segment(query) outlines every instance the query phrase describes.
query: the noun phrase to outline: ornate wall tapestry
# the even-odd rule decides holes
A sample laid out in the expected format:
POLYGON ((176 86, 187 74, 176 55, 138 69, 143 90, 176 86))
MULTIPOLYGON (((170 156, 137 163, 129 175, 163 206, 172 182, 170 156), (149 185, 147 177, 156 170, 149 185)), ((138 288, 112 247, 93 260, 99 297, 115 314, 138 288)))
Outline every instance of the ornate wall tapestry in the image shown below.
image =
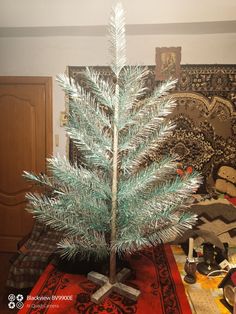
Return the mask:
MULTIPOLYGON (((205 181, 199 192, 206 193, 211 189, 217 172, 220 166, 224 165, 228 165, 236 168, 236 65, 181 65, 181 71, 180 78, 171 96, 174 96, 177 102, 177 106, 169 118, 175 121, 177 127, 166 143, 156 151, 154 155, 150 156, 150 162, 158 159, 164 154, 178 154, 182 156, 182 162, 184 166, 191 166, 202 173, 205 181)), ((81 73, 85 67, 73 66, 68 66, 68 75, 83 85, 83 79, 81 73)), ((155 80, 155 66, 148 66, 150 74, 146 82, 147 86, 151 92, 160 82, 155 80)), ((79 154, 73 144, 69 142, 69 158, 72 162, 79 161, 79 154)), ((96 68, 106 79, 111 79, 110 68, 97 66, 96 68)))

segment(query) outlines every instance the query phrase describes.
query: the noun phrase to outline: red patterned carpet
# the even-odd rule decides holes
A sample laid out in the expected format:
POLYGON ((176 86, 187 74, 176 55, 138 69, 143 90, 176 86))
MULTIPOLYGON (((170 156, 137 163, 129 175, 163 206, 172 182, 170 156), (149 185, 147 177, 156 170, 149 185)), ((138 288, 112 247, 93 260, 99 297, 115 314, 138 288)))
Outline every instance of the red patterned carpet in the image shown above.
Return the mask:
POLYGON ((24 303, 24 307, 18 312, 21 314, 25 313, 36 314, 61 314, 59 313, 68 314, 98 314, 102 313, 121 314, 125 313, 150 314, 180 314, 192 314, 185 294, 184 289, 171 249, 169 245, 160 245, 153 250, 140 252, 130 257, 129 262, 133 272, 131 278, 125 282, 128 285, 140 289, 141 295, 137 302, 132 301, 115 293, 113 293, 99 305, 93 304, 90 300, 90 295, 97 290, 98 286, 87 280, 86 276, 75 274, 68 274, 57 270, 53 265, 49 265, 24 303))

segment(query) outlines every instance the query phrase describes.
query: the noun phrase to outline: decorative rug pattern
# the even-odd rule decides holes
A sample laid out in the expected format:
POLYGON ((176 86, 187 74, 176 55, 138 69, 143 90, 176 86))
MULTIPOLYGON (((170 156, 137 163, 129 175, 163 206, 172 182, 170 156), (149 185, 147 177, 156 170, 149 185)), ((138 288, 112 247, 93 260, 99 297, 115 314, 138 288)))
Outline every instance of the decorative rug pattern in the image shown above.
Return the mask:
POLYGON ((137 253, 128 259, 130 265, 132 270, 132 276, 126 282, 126 284, 141 290, 141 294, 138 301, 132 301, 115 293, 113 293, 100 304, 96 305, 90 301, 91 294, 97 290, 98 286, 87 280, 84 275, 74 274, 69 274, 58 271, 51 263, 47 268, 30 294, 19 313, 38 314, 64 313, 71 314, 79 313, 82 314, 109 313, 120 314, 130 313, 147 314, 191 314, 191 310, 185 292, 171 249, 169 245, 161 245, 152 250, 148 250, 137 253))
MULTIPOLYGON (((169 118, 175 122, 176 128, 168 139, 159 147, 155 153, 150 156, 149 162, 160 159, 164 154, 180 154, 180 160, 184 166, 191 166, 196 170, 200 171, 204 178, 204 183, 198 193, 210 193, 214 184, 218 169, 223 165, 227 165, 236 168, 236 87, 235 83, 236 75, 236 65, 181 65, 181 73, 180 78, 174 90, 172 91, 171 96, 176 99, 177 105, 175 109, 169 118)), ((75 79, 80 85, 84 85, 81 73, 85 67, 71 66, 67 68, 69 76, 75 79)), ((155 66, 148 66, 150 73, 146 81, 146 85, 151 92, 160 82, 155 80, 155 66)), ((69 158, 72 162, 79 161, 79 153, 71 141, 69 144, 69 158)), ((111 72, 109 67, 96 66, 95 69, 106 79, 111 79, 111 72)))
POLYGON ((232 247, 236 245, 236 207, 232 204, 226 199, 217 199, 219 200, 211 199, 213 200, 208 200, 198 203, 192 205, 191 209, 194 213, 198 215, 199 218, 197 224, 198 229, 208 230, 212 230, 219 238, 223 242, 228 243, 228 245, 232 247))

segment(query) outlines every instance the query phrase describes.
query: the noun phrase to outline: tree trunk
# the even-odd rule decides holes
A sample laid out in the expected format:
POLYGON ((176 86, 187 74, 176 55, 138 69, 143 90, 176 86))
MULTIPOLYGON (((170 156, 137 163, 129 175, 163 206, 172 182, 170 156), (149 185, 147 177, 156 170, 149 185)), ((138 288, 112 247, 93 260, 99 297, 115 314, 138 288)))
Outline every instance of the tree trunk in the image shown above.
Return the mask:
POLYGON ((117 124, 118 123, 119 115, 118 107, 119 105, 118 101, 119 91, 119 87, 117 83, 116 86, 115 96, 114 113, 114 119, 113 124, 114 122, 113 135, 113 153, 112 176, 112 197, 111 220, 111 236, 110 243, 111 247, 110 258, 110 271, 109 280, 112 285, 116 282, 116 253, 114 249, 113 248, 116 238, 116 229, 117 207, 117 203, 118 181, 118 142, 119 140, 117 124))

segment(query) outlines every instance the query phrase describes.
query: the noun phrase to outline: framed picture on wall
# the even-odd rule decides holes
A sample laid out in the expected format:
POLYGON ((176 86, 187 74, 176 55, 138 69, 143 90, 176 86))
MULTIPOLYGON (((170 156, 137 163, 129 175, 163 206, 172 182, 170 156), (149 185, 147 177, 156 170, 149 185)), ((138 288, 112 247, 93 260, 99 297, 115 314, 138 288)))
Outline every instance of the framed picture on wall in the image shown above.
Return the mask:
POLYGON ((156 50, 156 80, 160 80, 161 81, 169 79, 171 77, 172 79, 179 78, 180 74, 181 51, 181 47, 157 47, 156 50))

